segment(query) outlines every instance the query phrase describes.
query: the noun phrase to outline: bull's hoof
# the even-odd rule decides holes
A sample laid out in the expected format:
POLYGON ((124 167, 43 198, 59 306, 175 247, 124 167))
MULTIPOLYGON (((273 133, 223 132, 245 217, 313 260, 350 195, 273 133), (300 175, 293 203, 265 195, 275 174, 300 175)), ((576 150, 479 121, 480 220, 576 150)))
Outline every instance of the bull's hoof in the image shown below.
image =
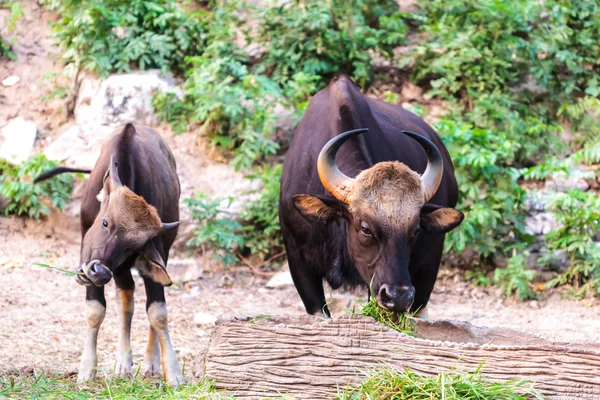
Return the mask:
POLYGON ((85 384, 95 379, 95 369, 90 370, 92 371, 80 371, 78 375, 77 381, 77 385, 80 385, 85 384))
POLYGON ((158 378, 162 377, 161 367, 160 363, 157 359, 156 362, 151 361, 147 362, 146 363, 144 370, 144 377, 147 379, 158 378))
POLYGON ((122 360, 118 362, 117 363, 115 367, 114 375, 122 379, 130 379, 132 376, 132 360, 133 359, 129 358, 128 359, 122 360))
POLYGON ((185 384, 185 381, 181 373, 177 374, 175 374, 167 376, 166 380, 168 385, 173 388, 177 387, 177 386, 185 384))

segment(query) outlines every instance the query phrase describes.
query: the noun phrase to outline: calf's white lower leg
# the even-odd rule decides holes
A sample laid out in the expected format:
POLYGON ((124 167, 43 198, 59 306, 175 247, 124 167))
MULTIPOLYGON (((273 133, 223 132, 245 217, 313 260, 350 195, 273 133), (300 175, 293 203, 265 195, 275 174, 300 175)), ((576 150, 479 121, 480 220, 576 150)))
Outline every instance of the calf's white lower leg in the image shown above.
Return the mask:
POLYGON ((83 383, 94 378, 95 376, 97 361, 97 339, 100 326, 104 319, 105 315, 105 306, 96 300, 91 300, 86 302, 86 311, 88 324, 88 328, 84 350, 81 358, 78 376, 77 383, 83 383))
POLYGON ((154 328, 150 327, 148 341, 145 354, 144 363, 144 377, 149 378, 159 377, 162 375, 161 371, 160 348, 158 338, 154 328))
POLYGON ((133 290, 122 290, 117 287, 117 296, 116 296, 119 309, 120 336, 117 356, 117 360, 114 374, 122 378, 127 378, 131 377, 132 369, 132 353, 130 336, 131 328, 131 323, 134 311, 133 290))
POLYGON ((176 386, 185 382, 174 350, 168 332, 168 318, 166 304, 162 302, 156 302, 151 304, 148 310, 148 316, 150 324, 157 336, 161 351, 161 363, 165 379, 170 386, 176 386))

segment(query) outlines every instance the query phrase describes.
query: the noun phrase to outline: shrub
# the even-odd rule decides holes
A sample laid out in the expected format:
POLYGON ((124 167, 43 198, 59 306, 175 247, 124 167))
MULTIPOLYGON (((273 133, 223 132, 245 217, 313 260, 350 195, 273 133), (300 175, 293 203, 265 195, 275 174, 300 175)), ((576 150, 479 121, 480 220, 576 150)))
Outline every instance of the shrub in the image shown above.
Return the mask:
POLYGON ((42 154, 38 154, 17 166, 9 163, 4 160, 0 160, 0 194, 6 198, 7 206, 1 212, 5 215, 14 214, 18 216, 26 215, 39 220, 42 216, 49 215, 51 206, 61 210, 68 201, 73 187, 73 177, 68 174, 63 174, 37 184, 33 184, 33 179, 42 173, 56 167, 57 163, 49 160, 42 154))
POLYGON ((234 220, 225 208, 229 206, 234 199, 230 197, 209 197, 203 193, 199 193, 194 197, 185 200, 186 205, 190 208, 192 219, 198 224, 194 230, 194 235, 187 243, 188 246, 197 247, 201 247, 206 258, 208 247, 219 250, 212 255, 221 261, 223 265, 227 266, 238 261, 236 254, 239 248, 244 245, 244 238, 238 234, 242 227, 238 222, 234 220))
MULTIPOLYGON (((0 0, 0 5, 4 8, 10 9, 10 13, 8 17, 5 18, 5 27, 7 31, 15 31, 17 21, 24 15, 21 2, 9 2, 5 0, 0 0)), ((0 57, 7 57, 15 61, 16 57, 15 52, 12 52, 12 44, 13 40, 8 40, 1 36, 0 37, 0 57)), ((1 29, 0 33, 3 33, 1 29)))
POLYGON ((185 57, 201 53, 205 44, 203 38, 208 28, 196 14, 189 14, 179 8, 174 0, 66 0, 58 6, 59 19, 53 26, 54 34, 64 51, 63 58, 64 62, 74 67, 97 72, 106 75, 111 72, 129 71, 133 65, 141 69, 157 68, 178 72, 183 71, 187 65, 185 57))
POLYGON ((407 29, 398 10, 398 4, 392 0, 357 0, 350 2, 339 0, 326 1, 307 0, 303 1, 287 1, 283 3, 266 7, 260 12, 257 41, 266 48, 260 61, 274 80, 282 85, 291 79, 296 73, 301 72, 318 77, 320 86, 324 85, 337 73, 343 73, 353 78, 361 86, 371 80, 371 61, 372 53, 391 58, 393 47, 403 43, 407 29))
POLYGON ((513 255, 509 260, 506 268, 496 269, 494 273, 494 283, 504 289, 507 297, 513 296, 519 300, 537 299, 537 294, 533 291, 531 282, 535 279, 536 273, 534 270, 527 270, 528 260, 527 261, 528 252, 513 255))
POLYGON ((564 252, 570 265, 567 270, 548 283, 552 286, 569 284, 574 287, 576 296, 580 297, 587 293, 600 294, 600 247, 593 241, 593 237, 600 231, 600 199, 594 192, 585 192, 575 189, 553 195, 547 201, 557 220, 558 228, 548 233, 544 239, 546 250, 544 255, 537 260, 543 265, 551 263, 556 253, 560 251, 564 252))
POLYGON ((257 256, 264 261, 264 260, 282 255, 283 245, 278 214, 279 206, 280 184, 282 169, 282 165, 279 164, 273 167, 263 167, 253 174, 246 176, 251 179, 260 179, 262 184, 262 189, 258 192, 260 195, 257 199, 250 201, 245 207, 240 217, 240 221, 244 227, 243 232, 245 240, 245 245, 251 254, 257 256))

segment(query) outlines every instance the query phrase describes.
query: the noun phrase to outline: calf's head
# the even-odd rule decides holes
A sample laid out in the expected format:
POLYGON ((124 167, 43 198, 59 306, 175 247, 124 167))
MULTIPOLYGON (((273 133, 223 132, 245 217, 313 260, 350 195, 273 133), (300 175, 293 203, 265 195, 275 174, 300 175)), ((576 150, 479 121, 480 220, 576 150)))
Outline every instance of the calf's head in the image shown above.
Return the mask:
POLYGON ((78 282, 84 284, 92 284, 100 286, 109 282, 115 269, 128 258, 136 254, 141 256, 148 262, 136 264, 142 274, 149 277, 156 282, 166 286, 170 285, 171 281, 167 273, 163 259, 157 250, 153 242, 154 238, 163 233, 178 226, 179 222, 162 223, 155 207, 148 204, 144 199, 122 184, 119 178, 115 158, 111 156, 110 165, 104 177, 103 188, 97 199, 101 202, 101 208, 93 224, 84 236, 81 252, 81 258, 83 263, 79 268, 78 282))
POLYGON ((422 176, 399 161, 381 162, 363 171, 355 178, 348 177, 338 169, 335 159, 336 152, 349 137, 367 131, 366 128, 343 133, 329 141, 322 150, 318 159, 318 172, 322 185, 338 200, 334 202, 308 195, 296 195, 294 199, 296 208, 304 215, 323 219, 344 218, 347 222, 347 244, 350 255, 363 280, 369 284, 379 304, 387 309, 398 312, 408 311, 414 300, 415 290, 412 286, 408 267, 412 248, 421 234, 443 234, 462 223, 463 214, 455 209, 426 204, 435 194, 441 182, 443 171, 443 160, 439 150, 429 139, 412 132, 402 132, 420 143, 427 153, 428 164, 422 176))

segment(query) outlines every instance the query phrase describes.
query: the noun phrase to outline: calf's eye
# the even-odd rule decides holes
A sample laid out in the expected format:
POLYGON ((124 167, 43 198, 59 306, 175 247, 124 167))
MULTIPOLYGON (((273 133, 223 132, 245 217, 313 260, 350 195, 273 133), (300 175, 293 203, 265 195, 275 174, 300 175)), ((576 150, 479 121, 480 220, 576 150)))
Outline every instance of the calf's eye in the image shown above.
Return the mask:
POLYGON ((364 235, 370 237, 372 237, 372 233, 371 232, 367 227, 363 226, 361 226, 361 230, 364 235))
POLYGON ((104 226, 105 228, 108 227, 108 223, 104 218, 102 221, 103 228, 104 226))

